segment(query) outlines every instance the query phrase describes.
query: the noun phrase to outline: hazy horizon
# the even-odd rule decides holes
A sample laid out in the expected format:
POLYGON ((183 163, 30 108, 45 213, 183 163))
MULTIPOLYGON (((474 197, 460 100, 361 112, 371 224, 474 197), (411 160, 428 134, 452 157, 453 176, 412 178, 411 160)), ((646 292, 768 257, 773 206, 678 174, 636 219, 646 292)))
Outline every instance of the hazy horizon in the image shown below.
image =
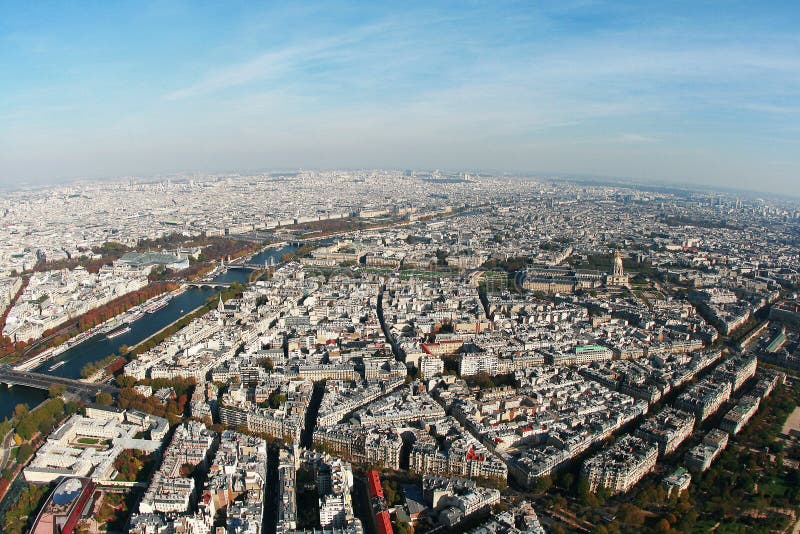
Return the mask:
POLYGON ((409 3, 402 6, 343 2, 290 4, 97 3, 71 7, 65 4, 29 5, 0 1, 0 185, 8 187, 111 177, 279 168, 495 169, 508 172, 619 177, 645 183, 695 184, 798 196, 800 192, 800 37, 800 12, 789 2, 662 3, 573 1, 533 7, 517 3, 409 3))

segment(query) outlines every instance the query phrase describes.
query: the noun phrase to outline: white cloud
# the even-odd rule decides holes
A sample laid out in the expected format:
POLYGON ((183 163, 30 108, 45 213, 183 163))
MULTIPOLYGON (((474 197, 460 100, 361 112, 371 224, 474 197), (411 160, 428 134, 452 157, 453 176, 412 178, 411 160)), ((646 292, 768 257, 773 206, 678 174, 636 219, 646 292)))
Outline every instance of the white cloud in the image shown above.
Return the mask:
POLYGON ((382 25, 361 27, 363 28, 333 37, 315 40, 299 45, 290 45, 274 50, 267 51, 247 61, 217 67, 212 69, 199 81, 163 95, 164 100, 180 100, 207 95, 253 82, 273 79, 292 74, 301 74, 296 72, 304 65, 329 61, 341 62, 353 53, 352 47, 365 38, 379 31, 382 25))

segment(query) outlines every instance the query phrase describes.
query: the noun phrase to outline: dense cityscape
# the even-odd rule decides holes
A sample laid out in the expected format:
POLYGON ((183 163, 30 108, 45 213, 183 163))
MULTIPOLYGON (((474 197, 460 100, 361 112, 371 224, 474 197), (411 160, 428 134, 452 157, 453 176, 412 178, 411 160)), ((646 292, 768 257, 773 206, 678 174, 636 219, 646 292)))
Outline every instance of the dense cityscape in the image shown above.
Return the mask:
POLYGON ((76 183, 8 192, 0 201, 0 290, 2 437, 0 519, 3 533, 103 532, 232 534, 469 532, 479 534, 530 532, 788 532, 800 525, 800 299, 800 202, 685 188, 505 174, 367 170, 269 172, 76 183))
POLYGON ((0 534, 800 534, 800 11, 795 2, 604 0, 366 2, 357 0, 185 1, 181 0, 0 2, 0 534))

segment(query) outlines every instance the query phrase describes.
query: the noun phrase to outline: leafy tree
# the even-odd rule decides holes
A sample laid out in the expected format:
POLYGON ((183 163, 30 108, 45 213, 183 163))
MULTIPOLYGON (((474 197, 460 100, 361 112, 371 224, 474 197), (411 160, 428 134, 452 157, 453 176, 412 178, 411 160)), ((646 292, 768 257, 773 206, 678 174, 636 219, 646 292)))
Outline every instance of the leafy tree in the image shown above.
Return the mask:
POLYGON ((381 483, 384 494, 384 496, 388 504, 391 505, 399 504, 401 500, 399 489, 395 480, 390 480, 384 479, 381 483))
POLYGON ((623 523, 627 526, 637 528, 641 527, 644 523, 645 519, 645 514, 641 509, 629 503, 623 503, 618 510, 618 516, 623 523))
POLYGON ((537 478, 534 484, 533 488, 533 492, 537 494, 541 494, 546 492, 553 486, 553 482, 551 477, 546 475, 537 478))
POLYGON ((26 413, 20 417, 16 419, 16 433, 24 440, 28 440, 35 435, 37 431, 44 431, 48 432, 55 422, 64 417, 64 402, 59 398, 54 398, 46 401, 34 410, 26 413))
POLYGON ((194 464, 188 463, 183 463, 180 468, 180 477, 187 478, 192 477, 195 471, 196 467, 194 464))
POLYGON ((668 520, 662 517, 655 525, 654 530, 656 533, 667 534, 671 531, 671 526, 668 520))
POLYGON ((64 410, 66 415, 72 415, 76 413, 77 413, 80 408, 80 406, 78 402, 74 401, 69 401, 64 405, 64 410))
POLYGON ((269 398, 269 404, 270 408, 275 409, 279 408, 282 405, 288 400, 286 395, 277 392, 273 392, 269 398))
POLYGON ((30 412, 27 404, 17 404, 14 409, 14 417, 18 419, 22 418, 23 417, 30 412))
POLYGON ((262 357, 264 358, 259 358, 257 361, 257 365, 258 365, 263 368, 269 372, 271 372, 274 368, 274 363, 272 359, 268 357, 262 357))
POLYGON ((45 435, 49 434, 53 427, 54 420, 44 420, 40 421, 37 427, 38 430, 41 435, 45 435))
POLYGON ((50 490, 50 487, 45 485, 27 485, 15 502, 6 513, 3 522, 1 530, 6 534, 22 534, 29 531, 28 524, 32 518, 30 517, 39 506, 50 490))
POLYGON ((32 445, 28 443, 24 443, 19 446, 17 453, 17 460, 19 464, 23 464, 33 455, 34 449, 32 445))
POLYGON ((563 488, 568 490, 572 488, 572 487, 575 482, 575 475, 568 471, 564 470, 559 474, 558 478, 558 482, 559 486, 563 488))
POLYGON ((113 399, 110 394, 103 392, 99 392, 96 396, 96 400, 97 404, 105 406, 109 406, 113 403, 113 399))
POLYGON ((122 374, 117 376, 115 380, 119 388, 126 388, 133 387, 137 383, 136 379, 132 377, 127 375, 122 374))

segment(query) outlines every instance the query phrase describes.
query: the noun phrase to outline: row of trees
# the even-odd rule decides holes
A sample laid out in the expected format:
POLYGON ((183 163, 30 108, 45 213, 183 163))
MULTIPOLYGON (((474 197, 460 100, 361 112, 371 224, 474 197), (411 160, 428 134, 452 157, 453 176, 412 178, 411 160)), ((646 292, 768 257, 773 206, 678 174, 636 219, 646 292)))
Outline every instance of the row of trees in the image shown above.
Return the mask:
POLYGON ((28 531, 28 525, 31 519, 30 517, 38 508, 50 490, 50 486, 29 484, 22 492, 19 497, 6 513, 4 518, 2 531, 7 534, 22 534, 28 531))
MULTIPOLYGON (((42 350, 62 344, 78 333, 83 332, 116 316, 162 293, 176 289, 178 284, 170 283, 155 283, 138 290, 119 297, 76 318, 68 321, 58 326, 45 331, 40 341, 36 342, 35 346, 36 350, 42 350)), ((34 344, 24 340, 15 343, 9 338, 3 336, 0 340, 0 356, 12 356, 18 359, 34 349, 34 344)), ((0 324, 0 331, 5 320, 4 318, 0 324)))
POLYGON ((163 340, 172 335, 189 324, 195 319, 209 311, 204 307, 185 316, 139 344, 131 350, 129 354, 135 356, 148 351, 160 344, 163 340))
MULTIPOLYGON (((129 247, 117 242, 111 241, 97 247, 93 247, 91 251, 96 255, 100 255, 99 259, 95 257, 90 257, 86 254, 76 257, 63 260, 47 261, 46 256, 42 256, 34 267, 29 272, 40 272, 65 269, 74 269, 79 266, 85 268, 88 272, 97 273, 105 265, 110 264, 130 250, 129 247)), ((88 249, 84 251, 88 253, 88 249)))
POLYGON ((87 312, 78 318, 77 324, 79 331, 84 331, 117 316, 134 307, 158 295, 178 288, 177 284, 171 283, 154 283, 146 286, 140 289, 118 297, 105 304, 87 312))
POLYGON ((723 219, 696 218, 678 215, 680 216, 666 216, 662 218, 662 221, 669 226, 692 226, 700 228, 717 229, 741 229, 741 227, 735 224, 732 224, 723 219))
POLYGON ((78 408, 78 403, 72 402, 66 404, 59 398, 49 399, 33 410, 28 410, 27 405, 19 404, 15 407, 14 425, 17 433, 23 440, 28 441, 38 432, 45 434, 49 433, 55 425, 67 415, 71 415, 77 412, 78 408))
MULTIPOLYGON (((195 311, 183 317, 171 325, 170 325, 147 340, 141 343, 131 350, 131 355, 134 356, 148 351, 155 347, 165 339, 183 328, 197 318, 216 308, 219 296, 215 295, 206 301, 206 303, 195 311)), ((241 295, 245 285, 235 282, 231 286, 220 293, 223 301, 241 295)))
POLYGON ((228 238, 218 237, 211 237, 203 240, 198 244, 203 246, 203 250, 197 259, 200 261, 215 261, 220 259, 229 257, 234 258, 253 253, 257 251, 260 246, 256 243, 228 238))
POLYGON ((204 250, 199 261, 210 261, 229 256, 235 257, 255 250, 256 245, 250 242, 220 237, 200 237, 194 238, 178 232, 174 232, 165 236, 153 239, 145 238, 138 241, 136 247, 130 247, 118 242, 110 241, 92 249, 92 253, 101 257, 90 257, 86 254, 64 260, 48 261, 44 255, 28 273, 65 269, 73 269, 80 266, 93 273, 97 273, 104 265, 108 265, 128 252, 136 250, 141 251, 160 249, 182 246, 203 246, 204 250))
POLYGON ((79 266, 84 267, 87 271, 95 273, 99 271, 102 266, 110 264, 128 252, 135 251, 157 250, 182 246, 200 246, 204 248, 199 261, 210 261, 229 256, 235 257, 246 253, 255 251, 257 245, 246 241, 222 237, 208 237, 202 236, 193 238, 187 235, 177 232, 172 233, 158 238, 146 238, 140 239, 135 247, 129 247, 119 242, 109 241, 99 246, 92 248, 91 252, 101 257, 89 257, 88 253, 81 256, 63 260, 49 261, 43 256, 39 262, 28 272, 39 272, 63 269, 73 269, 79 266))
MULTIPOLYGON (((176 285, 164 282, 168 271, 164 271, 160 277, 157 272, 151 279, 151 284, 144 288, 120 297, 77 318, 47 331, 43 335, 44 343, 38 344, 36 348, 42 350, 63 343, 76 334, 89 329, 161 293, 175 289, 176 285)), ((191 279, 206 273, 211 267, 206 262, 228 257, 236 257, 257 251, 258 245, 250 242, 220 237, 202 237, 194 239, 179 233, 174 233, 155 240, 144 239, 139 242, 135 250, 143 250, 180 245, 204 247, 196 263, 184 270, 170 276, 191 279)), ((40 261, 32 271, 46 271, 67 268, 71 269, 81 266, 96 274, 102 266, 111 263, 133 249, 117 242, 108 242, 93 249, 94 253, 101 254, 101 258, 90 258, 86 256, 55 262, 40 261)), ((22 357, 30 350, 31 340, 20 340, 15 343, 11 338, 0 337, 0 357, 12 355, 16 358, 22 357)), ((4 316, 0 321, 0 332, 5 321, 4 316)))
POLYGON ((361 219, 347 218, 337 219, 314 221, 289 226, 290 228, 298 230, 306 231, 310 233, 319 233, 321 237, 328 234, 348 231, 368 228, 370 226, 375 226, 376 224, 371 225, 361 219))
MULTIPOLYGON (((31 440, 39 434, 44 435, 48 434, 68 415, 76 413, 80 407, 78 403, 72 401, 66 404, 57 396, 46 401, 32 411, 24 404, 16 404, 12 420, 4 422, 2 426, 4 436, 7 429, 13 427, 16 432, 16 440, 19 444, 16 450, 16 454, 11 456, 7 465, 0 478, 0 495, 4 495, 19 470, 35 454, 35 443, 31 440)), ((48 486, 36 486, 32 485, 25 488, 19 498, 6 513, 0 532, 22 533, 27 531, 29 517, 40 505, 42 500, 49 490, 48 486)), ((58 395, 60 388, 52 388, 51 395, 58 395)))
POLYGON ((187 247, 202 247, 202 251, 196 261, 214 261, 228 256, 236 257, 253 252, 258 248, 257 244, 251 242, 228 237, 204 236, 190 237, 177 231, 158 238, 148 239, 150 238, 140 239, 137 243, 137 250, 146 250, 172 248, 180 246, 187 247))

